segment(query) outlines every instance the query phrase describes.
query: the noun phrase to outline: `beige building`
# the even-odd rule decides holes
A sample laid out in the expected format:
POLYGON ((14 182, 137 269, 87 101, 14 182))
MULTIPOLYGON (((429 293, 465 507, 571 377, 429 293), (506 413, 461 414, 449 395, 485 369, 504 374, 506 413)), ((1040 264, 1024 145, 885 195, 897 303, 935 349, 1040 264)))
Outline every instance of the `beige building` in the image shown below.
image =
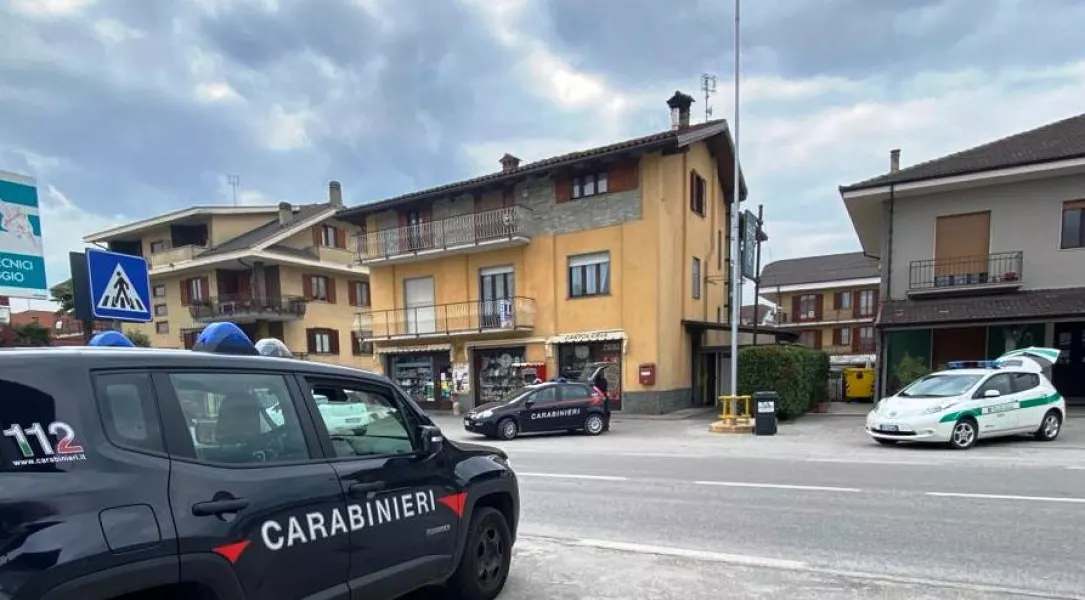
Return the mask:
POLYGON ((351 331, 355 312, 370 305, 368 268, 356 264, 355 241, 360 229, 335 217, 343 205, 339 182, 330 182, 328 201, 320 204, 228 207, 216 206, 193 207, 87 235, 83 241, 114 251, 146 257, 150 270, 153 322, 130 326, 147 334, 156 348, 189 348, 207 323, 226 320, 239 325, 253 340, 275 336, 297 354, 318 361, 365 367, 363 347, 351 331))

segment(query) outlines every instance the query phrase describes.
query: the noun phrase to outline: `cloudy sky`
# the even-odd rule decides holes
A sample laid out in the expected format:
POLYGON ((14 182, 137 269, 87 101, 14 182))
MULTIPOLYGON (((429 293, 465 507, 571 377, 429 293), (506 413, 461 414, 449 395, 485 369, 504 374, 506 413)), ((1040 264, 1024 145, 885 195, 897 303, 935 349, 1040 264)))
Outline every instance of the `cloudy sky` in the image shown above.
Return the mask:
MULTIPOLYGON (((718 92, 711 103, 717 117, 733 116, 733 2, 719 0, 0 0, 0 169, 33 175, 39 180, 50 280, 67 278, 66 255, 87 232, 192 204, 229 204, 228 174, 239 175, 243 203, 321 201, 328 179, 341 179, 348 204, 361 203, 494 170, 504 151, 531 160, 667 128, 665 100, 677 88, 697 95, 702 71, 719 76, 718 92)), ((890 148, 900 147, 904 166, 1085 111, 1085 47, 1079 42, 1085 7, 1082 0, 744 0, 742 19, 741 154, 753 202, 766 205, 770 259, 858 249, 836 188, 886 171, 890 148)), ((703 118, 704 101, 699 98, 695 116, 703 118)))

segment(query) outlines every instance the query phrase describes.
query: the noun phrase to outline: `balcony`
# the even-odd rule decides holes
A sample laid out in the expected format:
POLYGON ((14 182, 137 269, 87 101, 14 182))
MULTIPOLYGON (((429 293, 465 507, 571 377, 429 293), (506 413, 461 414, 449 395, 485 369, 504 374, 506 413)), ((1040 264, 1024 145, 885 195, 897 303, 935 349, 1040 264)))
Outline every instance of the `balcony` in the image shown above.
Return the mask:
POLYGON ((315 246, 315 253, 318 259, 322 262, 328 262, 347 266, 351 266, 355 264, 356 254, 356 245, 358 240, 357 236, 348 241, 348 248, 339 248, 324 246, 315 246))
POLYGON ((199 245, 184 245, 157 252, 150 254, 148 261, 151 269, 184 262, 192 260, 207 249, 207 246, 199 245))
POLYGON ((908 296, 962 295, 982 293, 994 293, 1015 290, 1022 286, 1023 251, 1014 251, 970 257, 961 257, 912 261, 909 270, 908 296))
POLYGON ((229 295, 194 301, 190 304, 189 309, 192 319, 198 322, 206 322, 218 320, 226 320, 236 323, 250 323, 258 321, 289 321, 303 318, 306 312, 307 303, 304 298, 296 296, 270 297, 262 298, 248 295, 229 295))
POLYGON ((838 322, 843 321, 872 320, 875 316, 875 312, 873 308, 869 309, 869 314, 861 314, 853 308, 839 309, 822 310, 821 314, 801 319, 796 319, 789 313, 784 312, 778 313, 777 317, 778 321, 777 326, 797 326, 809 324, 838 322))
POLYGON ((386 340, 442 337, 475 334, 498 334, 512 332, 528 332, 533 330, 536 310, 534 298, 517 297, 509 299, 465 302, 401 309, 362 312, 357 314, 355 330, 365 335, 365 339, 386 340))
POLYGON ((357 238, 358 261, 365 265, 388 265, 423 260, 442 255, 466 253, 524 245, 531 241, 527 231, 531 212, 527 207, 514 206, 499 209, 469 214, 403 227, 375 232, 357 238))

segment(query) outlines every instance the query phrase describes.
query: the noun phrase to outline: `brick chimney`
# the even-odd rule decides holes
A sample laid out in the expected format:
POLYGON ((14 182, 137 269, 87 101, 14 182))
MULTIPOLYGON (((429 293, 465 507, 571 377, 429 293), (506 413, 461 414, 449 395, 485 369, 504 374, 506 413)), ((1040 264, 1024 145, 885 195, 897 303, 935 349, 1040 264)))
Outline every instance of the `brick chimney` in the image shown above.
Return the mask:
POLYGON ((890 152, 890 172, 897 172, 900 167, 900 157, 901 149, 892 149, 890 152))
POLYGON ((332 207, 339 208, 343 206, 341 185, 339 181, 333 181, 335 180, 329 182, 329 202, 332 207))
POLYGON ((508 153, 505 153, 499 161, 502 167, 502 172, 508 172, 517 169, 519 166, 521 161, 519 158, 508 153))
POLYGON ((667 103, 671 110, 671 124, 672 130, 679 130, 688 128, 690 125, 690 110, 691 104, 695 101, 692 96, 685 94, 677 90, 667 103))
POLYGON ((286 202, 281 202, 278 207, 278 217, 280 225, 285 226, 290 225, 293 221, 294 216, 293 212, 293 208, 291 204, 286 202))

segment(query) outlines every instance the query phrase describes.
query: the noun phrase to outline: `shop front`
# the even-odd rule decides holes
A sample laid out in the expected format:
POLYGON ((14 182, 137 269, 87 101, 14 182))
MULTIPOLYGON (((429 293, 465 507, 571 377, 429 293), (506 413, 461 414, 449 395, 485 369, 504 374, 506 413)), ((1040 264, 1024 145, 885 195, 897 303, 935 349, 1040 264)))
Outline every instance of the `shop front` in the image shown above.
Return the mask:
POLYGON ((576 380, 589 376, 598 369, 601 363, 608 363, 612 366, 602 371, 607 381, 607 394, 610 399, 611 410, 622 410, 622 361, 626 340, 625 333, 618 331, 601 331, 559 335, 552 338, 549 343, 556 349, 557 365, 557 375, 568 380, 576 380))
POLYGON ((526 346, 513 346, 507 347, 474 349, 471 361, 474 368, 473 380, 475 391, 475 406, 500 400, 510 393, 525 385, 523 367, 526 363, 526 346))
POLYGON ((452 408, 452 372, 451 349, 449 345, 389 348, 380 348, 385 373, 397 384, 424 410, 448 410, 452 408))

